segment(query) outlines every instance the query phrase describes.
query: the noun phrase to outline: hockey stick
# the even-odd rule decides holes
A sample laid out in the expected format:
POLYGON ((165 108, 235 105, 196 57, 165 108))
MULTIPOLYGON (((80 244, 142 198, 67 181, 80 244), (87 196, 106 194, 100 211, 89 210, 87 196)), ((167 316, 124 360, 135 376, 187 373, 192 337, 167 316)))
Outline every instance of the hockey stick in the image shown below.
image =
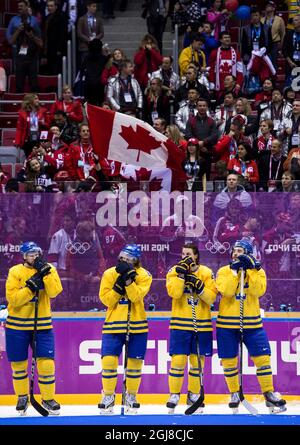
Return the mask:
POLYGON ((37 291, 35 295, 35 299, 34 322, 34 326, 32 342, 32 358, 31 367, 30 390, 30 402, 34 409, 38 412, 43 416, 45 417, 49 415, 49 413, 43 406, 38 403, 34 396, 34 378, 36 363, 37 359, 36 358, 37 347, 36 349, 37 328, 38 314, 38 309, 39 291, 37 291))
POLYGON ((203 376, 203 371, 201 361, 200 352, 200 348, 198 334, 197 323, 195 306, 194 297, 192 290, 190 289, 191 302, 192 310, 193 323, 196 340, 196 347, 198 366, 199 371, 200 389, 200 393, 198 398, 195 403, 187 408, 185 412, 186 415, 190 415, 194 413, 203 403, 205 394, 204 395, 203 376))
POLYGON ((240 346, 239 367, 239 397, 241 402, 246 409, 253 415, 258 415, 257 409, 250 404, 245 398, 243 392, 242 382, 243 374, 243 329, 244 307, 244 279, 245 273, 244 269, 241 269, 240 286, 240 343, 239 348, 240 346))
POLYGON ((128 305, 127 326, 125 342, 124 361, 123 381, 122 390, 121 415, 124 415, 125 404, 126 390, 127 367, 128 357, 129 338, 130 324, 131 302, 128 298, 128 305))

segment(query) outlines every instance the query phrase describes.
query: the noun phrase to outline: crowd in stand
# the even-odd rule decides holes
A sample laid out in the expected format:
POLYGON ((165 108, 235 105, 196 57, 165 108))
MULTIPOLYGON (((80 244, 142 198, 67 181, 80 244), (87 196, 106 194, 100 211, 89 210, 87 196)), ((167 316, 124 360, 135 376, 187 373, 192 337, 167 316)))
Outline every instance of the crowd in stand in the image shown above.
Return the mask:
MULTIPOLYGON (((188 177, 181 190, 207 190, 207 181, 224 181, 224 186, 230 187, 232 177, 237 179, 236 188, 247 191, 299 191, 296 180, 300 180, 300 150, 299 146, 300 98, 292 88, 293 68, 300 67, 300 7, 291 8, 295 2, 287 1, 286 5, 273 1, 258 2, 251 7, 249 20, 240 23, 237 42, 233 42, 231 13, 223 1, 184 0, 176 2, 161 0, 146 1, 140 6, 149 31, 142 39, 132 61, 128 59, 122 48, 111 50, 105 44, 105 29, 114 17, 114 11, 107 9, 107 2, 102 2, 102 18, 99 12, 99 5, 93 0, 58 3, 54 0, 29 3, 25 0, 19 0, 18 13, 9 23, 6 36, 11 47, 16 79, 16 92, 24 92, 25 77, 28 77, 32 93, 25 95, 18 116, 15 144, 26 155, 25 164, 14 179, 1 171, 0 178, 3 192, 19 191, 21 183, 24 191, 64 191, 64 181, 72 181, 70 190, 82 191, 116 189, 123 177, 112 173, 111 163, 94 153, 83 105, 86 102, 143 119, 158 131, 165 134, 177 144, 186 155, 181 167, 188 177), (47 64, 39 67, 47 74, 57 74, 60 70, 61 58, 66 52, 66 42, 72 25, 76 25, 79 57, 78 75, 74 86, 64 85, 62 97, 48 109, 41 106, 38 95, 37 75, 41 53, 46 57, 47 64), (172 57, 163 50, 163 36, 168 14, 173 25, 178 24, 180 37, 179 74, 174 71, 172 57), (287 24, 277 12, 277 6, 291 11, 291 19, 287 24), (283 82, 279 73, 283 62, 284 70, 283 82), (74 2, 76 17, 71 13, 74 2)), ((120 6, 124 11, 127 2, 121 2, 120 6)))

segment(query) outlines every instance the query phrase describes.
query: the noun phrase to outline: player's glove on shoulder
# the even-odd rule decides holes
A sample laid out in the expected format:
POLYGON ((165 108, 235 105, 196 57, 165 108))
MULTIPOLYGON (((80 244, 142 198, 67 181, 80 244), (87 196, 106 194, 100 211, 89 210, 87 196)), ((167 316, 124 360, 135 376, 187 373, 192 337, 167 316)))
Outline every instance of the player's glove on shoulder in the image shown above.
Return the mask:
POLYGON ((43 277, 49 274, 51 269, 51 266, 41 257, 37 257, 34 262, 33 265, 34 267, 42 277, 43 277))

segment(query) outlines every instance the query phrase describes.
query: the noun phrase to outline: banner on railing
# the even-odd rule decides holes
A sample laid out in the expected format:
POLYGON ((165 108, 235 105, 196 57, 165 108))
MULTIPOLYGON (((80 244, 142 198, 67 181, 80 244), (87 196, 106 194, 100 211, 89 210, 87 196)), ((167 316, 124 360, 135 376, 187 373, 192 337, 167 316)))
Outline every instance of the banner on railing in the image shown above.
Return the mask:
MULTIPOLYGON (((101 331, 103 320, 91 319, 55 319, 54 324, 56 351, 56 394, 92 394, 101 393, 101 331)), ((275 388, 283 394, 300 395, 300 334, 299 321, 280 320, 265 320, 264 325, 268 335, 272 352, 271 363, 275 388)), ((149 334, 141 384, 139 393, 154 394, 169 394, 168 373, 170 365, 169 346, 169 319, 154 320, 149 320, 149 334)), ((222 368, 218 357, 216 339, 213 344, 214 349, 212 358, 206 358, 204 384, 206 394, 228 394, 222 368)), ((256 375, 256 369, 245 348, 243 367, 243 386, 245 394, 250 393, 260 393, 256 375)), ((13 394, 11 367, 6 358, 6 353, 0 351, 0 367, 1 371, 0 388, 0 394, 13 394)), ((117 394, 122 392, 122 355, 119 361, 117 394)), ((183 386, 183 394, 187 389, 187 373, 186 371, 183 386)))

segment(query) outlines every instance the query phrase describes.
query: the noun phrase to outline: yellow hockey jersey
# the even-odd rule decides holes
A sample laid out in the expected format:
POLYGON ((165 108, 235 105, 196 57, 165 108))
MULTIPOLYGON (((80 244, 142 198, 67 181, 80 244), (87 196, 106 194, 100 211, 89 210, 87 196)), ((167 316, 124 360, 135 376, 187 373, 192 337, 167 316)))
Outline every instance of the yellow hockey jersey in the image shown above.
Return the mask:
POLYGON ((148 324, 144 307, 144 298, 149 291, 152 281, 152 276, 148 271, 141 267, 135 269, 137 274, 135 280, 130 285, 126 287, 126 295, 123 297, 118 293, 113 290, 114 284, 119 275, 116 271, 114 266, 104 272, 100 284, 99 297, 101 301, 107 308, 106 317, 102 333, 109 334, 122 333, 126 333, 127 329, 128 303, 128 298, 131 302, 130 325, 129 333, 134 334, 148 332, 148 324))
MULTIPOLYGON (((239 297, 240 289, 240 272, 238 274, 231 270, 229 265, 221 268, 219 270, 216 277, 216 283, 218 290, 221 294, 221 298, 216 326, 222 328, 235 329, 239 329, 240 317, 240 301, 239 297)), ((260 314, 259 298, 264 295, 266 288, 266 275, 263 269, 258 270, 254 269, 247 271, 245 275, 244 292, 246 297, 244 301, 244 329, 252 329, 262 327, 262 320, 260 314)))
MULTIPOLYGON (((36 273, 37 269, 25 267, 22 263, 10 268, 6 284, 6 298, 8 302, 8 314, 6 322, 6 328, 21 330, 34 330, 34 313, 35 307, 34 298, 34 294, 26 285, 26 281, 36 273)), ((44 285, 44 289, 39 291, 38 317, 37 328, 39 330, 52 328, 52 324, 50 300, 54 298, 63 290, 61 282, 57 272, 53 265, 49 274, 43 278, 44 285)))
MULTIPOLYGON (((185 330, 194 330, 190 291, 185 285, 184 279, 178 277, 174 266, 168 273, 166 277, 166 285, 168 294, 172 299, 172 310, 170 324, 170 329, 185 330)), ((194 293, 194 298, 198 331, 212 331, 212 327, 211 312, 210 308, 216 299, 217 291, 214 280, 212 270, 206 266, 200 265, 198 269, 194 274, 196 276, 205 283, 204 292, 199 297, 194 293)))

